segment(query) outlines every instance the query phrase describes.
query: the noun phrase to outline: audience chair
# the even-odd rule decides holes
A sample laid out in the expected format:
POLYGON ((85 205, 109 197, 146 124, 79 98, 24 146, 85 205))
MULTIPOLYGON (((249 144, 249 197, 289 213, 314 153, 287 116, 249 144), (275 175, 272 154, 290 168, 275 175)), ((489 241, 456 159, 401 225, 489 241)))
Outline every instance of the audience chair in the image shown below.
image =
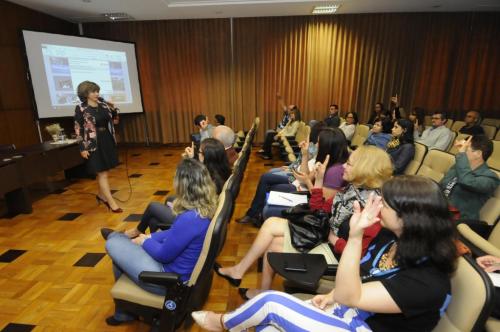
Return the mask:
POLYGON ((141 281, 165 286, 167 296, 162 296, 150 293, 139 287, 124 274, 114 285, 111 291, 112 296, 117 307, 124 311, 143 317, 146 322, 153 324, 153 330, 162 331, 173 331, 184 323, 192 322, 189 316, 192 311, 201 309, 208 295, 212 283, 214 262, 221 249, 221 245, 224 241, 229 215, 233 201, 230 192, 226 191, 220 195, 217 209, 209 227, 207 233, 200 256, 189 281, 182 283, 179 279, 179 275, 174 273, 145 271, 140 274, 141 281))
POLYGON ((458 258, 457 270, 451 279, 452 289, 452 295, 450 304, 437 325, 432 332, 463 332, 468 331, 475 332, 479 332, 483 331, 486 322, 492 309, 493 303, 494 289, 491 281, 489 277, 475 262, 471 257, 466 255, 458 258))
POLYGON ((497 128, 496 126, 486 125, 482 125, 482 127, 484 130, 486 136, 492 140, 494 139, 497 132, 497 128))
POLYGON ((430 115, 425 115, 424 118, 424 127, 431 126, 432 124, 432 116, 430 115))
POLYGON ((500 129, 495 136, 495 141, 500 141, 500 129))
POLYGON ((493 152, 492 154, 487 161, 487 165, 491 168, 497 169, 500 170, 500 141, 498 140, 494 140, 493 143, 493 152))
POLYGON ((461 223, 457 225, 457 228, 462 240, 470 249, 475 257, 486 255, 492 255, 500 258, 500 223, 497 223, 493 228, 487 240, 471 229, 471 227, 465 223, 461 223))
MULTIPOLYGON (((488 199, 480 210, 479 212, 480 220, 485 222, 492 227, 497 222, 500 217, 500 185, 496 190, 493 196, 488 199)), ((491 170, 497 174, 500 178, 500 171, 491 168, 491 170)))
POLYGON ((427 153, 427 147, 423 144, 419 143, 415 142, 417 143, 414 143, 415 149, 415 154, 413 159, 407 166, 404 173, 406 175, 415 175, 422 164, 423 160, 427 153))
POLYGON ((484 118, 481 123, 481 125, 487 125, 497 127, 497 128, 500 127, 500 119, 498 118, 484 118))
POLYGON ((455 121, 451 127, 450 130, 457 132, 459 132, 460 129, 464 126, 465 126, 465 122, 463 121, 455 121))
POLYGON ((454 155, 448 153, 443 151, 434 149, 429 151, 426 155, 421 165, 416 174, 430 178, 437 182, 439 182, 444 176, 451 166, 455 163, 455 159, 454 155))
POLYGON ((457 132, 453 131, 452 131, 450 135, 451 137, 450 142, 447 148, 446 147, 446 151, 447 151, 453 147, 458 134, 457 132))
POLYGON ((451 129, 453 124, 454 124, 454 120, 452 119, 447 119, 446 124, 445 122, 445 126, 449 129, 451 129))
POLYGON ((357 147, 363 145, 367 138, 369 134, 370 129, 367 125, 361 124, 356 125, 356 129, 350 144, 353 148, 353 150, 355 146, 357 147))

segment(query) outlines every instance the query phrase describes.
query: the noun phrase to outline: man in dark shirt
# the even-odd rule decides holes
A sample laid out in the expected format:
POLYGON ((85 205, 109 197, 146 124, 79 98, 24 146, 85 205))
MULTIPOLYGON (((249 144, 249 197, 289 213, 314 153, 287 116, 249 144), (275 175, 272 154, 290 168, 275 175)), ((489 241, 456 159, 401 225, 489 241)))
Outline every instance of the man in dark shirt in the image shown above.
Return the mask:
POLYGON ((324 122, 326 123, 328 127, 331 127, 338 128, 340 124, 339 110, 338 105, 334 104, 331 104, 329 107, 329 114, 327 118, 325 118, 324 122))
POLYGON ((480 119, 480 115, 479 112, 475 111, 469 111, 467 113, 464 121, 466 125, 462 127, 459 131, 460 133, 474 136, 477 135, 484 135, 484 130, 479 124, 480 119))

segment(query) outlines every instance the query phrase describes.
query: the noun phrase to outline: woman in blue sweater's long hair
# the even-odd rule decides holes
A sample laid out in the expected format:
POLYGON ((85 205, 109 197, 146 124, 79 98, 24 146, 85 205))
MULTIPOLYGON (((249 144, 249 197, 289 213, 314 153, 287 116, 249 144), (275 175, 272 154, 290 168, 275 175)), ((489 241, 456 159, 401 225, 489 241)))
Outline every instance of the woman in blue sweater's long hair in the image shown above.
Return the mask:
MULTIPOLYGON (((116 280, 124 273, 133 281, 143 289, 157 294, 164 295, 166 291, 163 287, 139 281, 139 274, 143 271, 166 272, 173 272, 181 275, 182 282, 188 280, 201 252, 207 230, 217 205, 217 199, 216 188, 206 167, 199 161, 192 159, 183 159, 177 168, 174 180, 174 186, 176 193, 176 198, 173 204, 173 210, 176 215, 176 219, 169 230, 157 232, 149 235, 141 234, 132 240, 126 235, 120 232, 114 232, 109 235, 106 244, 106 249, 113 262, 113 272, 116 280)), ((106 322, 110 325, 116 325, 136 318, 132 315, 115 309, 114 315, 107 318, 106 322)))

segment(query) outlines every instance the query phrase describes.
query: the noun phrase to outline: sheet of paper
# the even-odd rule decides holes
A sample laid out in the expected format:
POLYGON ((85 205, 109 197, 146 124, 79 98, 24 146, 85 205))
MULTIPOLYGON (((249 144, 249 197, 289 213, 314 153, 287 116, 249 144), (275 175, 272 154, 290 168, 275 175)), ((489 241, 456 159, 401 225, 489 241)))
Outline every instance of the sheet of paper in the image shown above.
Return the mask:
POLYGON ((496 287, 500 287, 500 274, 498 273, 488 273, 489 276, 492 281, 493 285, 496 287))
POLYGON ((270 205, 275 205, 292 207, 303 203, 307 203, 308 201, 307 195, 296 194, 279 192, 275 191, 271 191, 268 198, 267 203, 270 205))

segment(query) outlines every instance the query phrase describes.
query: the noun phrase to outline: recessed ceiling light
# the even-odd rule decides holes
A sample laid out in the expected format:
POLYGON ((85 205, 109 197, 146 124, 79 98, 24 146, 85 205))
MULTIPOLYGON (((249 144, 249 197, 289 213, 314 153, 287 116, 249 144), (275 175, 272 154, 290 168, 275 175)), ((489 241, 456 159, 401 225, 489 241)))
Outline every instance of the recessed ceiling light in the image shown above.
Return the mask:
POLYGON ((331 14, 335 13, 340 6, 341 5, 324 5, 320 6, 315 6, 313 9, 312 14, 331 14))

